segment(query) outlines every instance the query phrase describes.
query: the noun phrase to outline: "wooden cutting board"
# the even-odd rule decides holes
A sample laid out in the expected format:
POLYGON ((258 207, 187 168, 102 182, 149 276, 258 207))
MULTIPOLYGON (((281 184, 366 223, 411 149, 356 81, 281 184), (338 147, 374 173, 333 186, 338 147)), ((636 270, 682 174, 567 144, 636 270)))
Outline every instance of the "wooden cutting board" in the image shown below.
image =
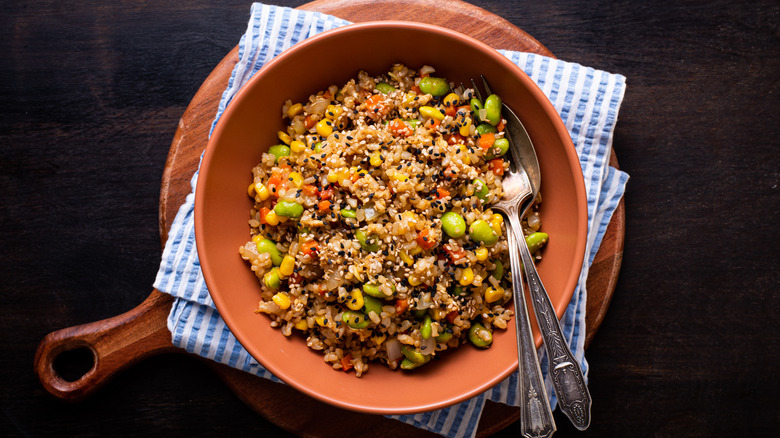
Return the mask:
MULTIPOLYGON (((146 300, 133 310, 106 320, 64 329, 50 334, 40 343, 35 360, 35 368, 45 389, 59 398, 75 401, 87 397, 123 369, 151 355, 182 350, 173 347, 166 322, 173 298, 155 290, 146 300), (67 382, 52 369, 53 361, 60 353, 78 348, 90 348, 95 358, 94 367, 76 382, 67 382)), ((289 387, 204 359, 240 399, 270 421, 287 430, 305 437, 337 437, 342 424, 360 424, 377 437, 425 437, 433 434, 384 417, 348 411, 319 402, 289 387)), ((471 36, 494 47, 535 53, 553 57, 552 53, 534 38, 505 20, 480 8, 458 0, 425 0, 415 1, 383 0, 319 0, 303 5, 300 9, 318 11, 356 22, 379 20, 409 20, 447 27, 471 36)), ((164 171, 160 197, 159 222, 162 245, 166 242, 168 232, 178 210, 191 190, 190 181, 208 140, 208 134, 220 99, 233 67, 238 62, 238 50, 236 46, 216 67, 199 89, 181 119, 170 149, 164 171)), ((591 342, 609 306, 622 260, 625 219, 624 205, 622 200, 614 214, 589 273, 586 325, 587 331, 586 346, 591 342)), ((519 409, 488 401, 482 416, 477 436, 491 435, 519 419, 519 409)), ((609 164, 617 168, 618 164, 613 150, 609 164)))

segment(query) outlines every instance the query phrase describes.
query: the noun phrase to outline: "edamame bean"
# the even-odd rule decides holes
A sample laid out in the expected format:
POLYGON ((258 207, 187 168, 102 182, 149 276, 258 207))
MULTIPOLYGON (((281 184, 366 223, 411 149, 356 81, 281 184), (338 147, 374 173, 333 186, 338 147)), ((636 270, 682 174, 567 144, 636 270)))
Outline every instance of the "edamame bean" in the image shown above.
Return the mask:
POLYGON ((489 189, 486 184, 484 180, 478 178, 473 180, 472 183, 475 187, 474 195, 483 201, 486 200, 489 194, 489 189))
POLYGON ((372 297, 379 298, 387 298, 381 290, 379 286, 374 284, 365 283, 362 288, 364 293, 372 297))
POLYGON ((272 262, 275 266, 279 266, 283 258, 281 252, 277 249, 276 244, 273 240, 265 238, 257 241, 256 246, 259 253, 268 253, 270 257, 272 262))
POLYGON ((344 311, 342 314, 342 321, 350 327, 357 329, 362 329, 366 328, 370 324, 370 320, 367 315, 361 312, 357 311, 344 311))
POLYGON ((380 250, 380 246, 376 239, 373 235, 369 235, 363 230, 357 230, 355 233, 355 237, 362 249, 370 252, 374 252, 380 250))
POLYGON ((491 273, 491 274, 495 279, 500 281, 503 277, 504 273, 504 269, 503 264, 501 260, 495 260, 494 263, 495 264, 495 268, 491 273))
POLYGON ((275 145, 270 147, 268 152, 273 155, 274 155, 275 159, 274 163, 278 163, 279 158, 283 156, 289 156, 291 151, 289 146, 282 144, 278 144, 280 145, 275 145))
POLYGON ((280 200, 274 208, 274 212, 279 216, 293 218, 300 218, 303 212, 303 206, 295 201, 280 200))
POLYGON ((450 340, 452 339, 453 335, 449 328, 435 338, 436 343, 446 343, 450 340))
POLYGON ((404 370, 412 370, 421 366, 428 362, 430 359, 430 357, 427 358, 429 359, 422 363, 416 363, 406 358, 403 359, 400 365, 400 368, 404 370))
POLYGON ((452 294, 456 296, 465 296, 470 295, 470 291, 466 288, 460 285, 456 285, 453 289, 452 294))
POLYGON ((431 315, 426 315, 426 316, 420 329, 420 333, 423 338, 424 339, 428 339, 431 337, 432 333, 432 320, 430 316, 431 315))
POLYGON ((442 230, 448 235, 453 238, 458 238, 464 235, 466 230, 466 224, 464 218, 459 214, 455 212, 451 211, 446 213, 441 217, 442 225, 442 230))
POLYGON ((342 217, 347 218, 355 218, 356 216, 356 211, 351 209, 345 208, 340 211, 342 217))
POLYGON ((548 240, 548 234, 541 232, 536 232, 524 237, 528 246, 530 253, 534 254, 546 244, 548 240))
POLYGON ((469 329, 468 334, 468 338, 471 343, 475 346, 479 348, 485 348, 489 347, 492 343, 493 338, 492 331, 486 328, 480 323, 474 323, 469 329))
POLYGON ((386 82, 380 82, 376 84, 375 88, 382 93, 386 95, 387 94, 391 92, 396 90, 397 89, 390 84, 386 82))
POLYGON ((412 311, 412 314, 414 318, 419 319, 426 315, 427 311, 427 309, 416 309, 412 311))
POLYGON ((498 236, 486 220, 478 220, 473 222, 469 228, 469 236, 473 241, 481 243, 487 246, 491 246, 498 241, 498 236))
POLYGON ((501 99, 498 95, 492 94, 485 100, 484 107, 486 110, 486 121, 495 127, 501 120, 501 115, 502 103, 501 99))
POLYGON ((401 350, 403 355, 409 360, 414 363, 419 364, 423 364, 427 362, 430 358, 429 356, 424 354, 418 350, 408 345, 403 345, 401 350))
POLYGON ((505 138, 501 137, 495 139, 493 144, 488 150, 487 159, 491 159, 503 156, 508 152, 509 148, 509 141, 505 138))
POLYGON ((477 121, 481 121, 479 114, 480 114, 480 110, 484 109, 484 106, 482 102, 477 98, 472 98, 470 101, 470 108, 474 115, 474 119, 477 121))
POLYGON ((380 316, 382 312, 382 301, 378 299, 367 295, 363 295, 364 305, 364 312, 368 315, 372 312, 376 313, 377 316, 380 316))
POLYGON ((440 97, 446 95, 450 90, 449 84, 447 83, 446 79, 442 78, 428 76, 422 79, 419 84, 420 91, 427 94, 430 94, 436 97, 440 97))
POLYGON ((476 129, 477 134, 484 135, 482 134, 489 133, 497 133, 497 128, 494 126, 488 123, 480 123, 476 128, 476 129))
POLYGON ((281 288, 281 278, 279 274, 278 268, 274 268, 270 271, 269 271, 264 275, 263 280, 264 284, 270 289, 275 290, 281 288))

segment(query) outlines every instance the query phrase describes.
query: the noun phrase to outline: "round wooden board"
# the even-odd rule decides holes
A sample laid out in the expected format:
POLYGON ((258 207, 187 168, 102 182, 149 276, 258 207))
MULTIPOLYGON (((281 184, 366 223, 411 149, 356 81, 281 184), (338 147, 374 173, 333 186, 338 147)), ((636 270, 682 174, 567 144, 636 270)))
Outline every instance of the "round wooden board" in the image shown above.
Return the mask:
MULTIPOLYGON (((248 405, 278 426, 304 437, 339 437, 340 424, 366 424, 376 437, 422 437, 434 434, 384 417, 348 411, 319 402, 285 385, 272 382, 226 366, 207 361, 224 382, 248 405)), ((381 20, 411 20, 448 27, 473 37, 497 48, 536 53, 552 57, 552 53, 539 42, 507 21, 478 7, 456 0, 435 0, 409 1, 387 0, 319 0, 303 5, 300 9, 323 12, 354 22, 381 20)), ((220 99, 233 67, 238 61, 237 46, 219 63, 197 92, 181 119, 166 162, 161 190, 159 217, 162 243, 167 239, 167 233, 180 206, 191 191, 190 181, 208 140, 208 134, 220 99)), ((613 294, 622 259, 625 218, 622 201, 612 219, 588 277, 587 324, 586 346, 590 343, 605 315, 613 294)), ((488 401, 481 419, 477 436, 491 435, 519 419, 519 409, 488 401)), ((613 152, 610 163, 614 167, 619 166, 613 152)))

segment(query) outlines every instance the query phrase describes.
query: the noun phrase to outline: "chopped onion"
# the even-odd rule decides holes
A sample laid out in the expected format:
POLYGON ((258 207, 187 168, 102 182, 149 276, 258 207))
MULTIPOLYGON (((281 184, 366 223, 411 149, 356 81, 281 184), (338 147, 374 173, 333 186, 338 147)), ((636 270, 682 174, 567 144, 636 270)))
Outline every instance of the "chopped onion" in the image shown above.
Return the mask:
POLYGON ((480 120, 486 120, 487 118, 487 109, 483 108, 481 109, 479 109, 478 114, 480 120))
POLYGON ((370 221, 374 220, 375 218, 379 216, 379 213, 372 207, 364 207, 365 216, 365 220, 370 221))
POLYGON ((426 355, 431 354, 434 352, 436 343, 435 344, 435 340, 432 336, 427 339, 423 339, 421 343, 421 352, 426 355))
POLYGON ((396 337, 391 339, 388 339, 385 343, 388 360, 392 362, 402 357, 401 344, 396 337))
POLYGON ((420 310, 429 308, 433 306, 433 303, 431 299, 430 293, 426 292, 419 295, 417 307, 415 308, 419 310, 420 310))

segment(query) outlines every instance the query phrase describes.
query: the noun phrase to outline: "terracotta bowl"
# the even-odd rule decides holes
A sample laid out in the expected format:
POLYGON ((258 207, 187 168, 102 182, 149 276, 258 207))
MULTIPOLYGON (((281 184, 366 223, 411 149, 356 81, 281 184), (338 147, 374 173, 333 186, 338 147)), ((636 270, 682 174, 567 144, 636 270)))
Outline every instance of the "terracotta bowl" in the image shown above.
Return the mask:
MULTIPOLYGON (((317 399, 347 409, 380 414, 415 413, 448 406, 473 397, 499 383, 517 369, 515 330, 496 330, 493 346, 485 352, 466 345, 413 372, 393 371, 376 362, 362 378, 330 368, 319 353, 307 348, 301 336, 284 337, 279 330, 270 327, 268 317, 254 313, 261 294, 258 280, 238 254, 238 248, 249 239, 248 216, 252 203, 245 190, 251 180, 251 168, 261 160, 261 154, 278 141, 275 134, 283 127, 279 110, 286 99, 300 101, 332 84, 343 84, 363 69, 374 75, 385 72, 397 61, 413 68, 430 65, 450 81, 466 83, 484 73, 493 88, 523 121, 535 145, 542 170, 542 227, 552 237, 538 269, 560 318, 573 294, 583 260, 587 227, 586 196, 579 162, 570 137, 554 108, 531 79, 497 51, 469 37, 447 29, 408 22, 372 22, 353 25, 329 31, 301 42, 270 62, 254 76, 233 99, 214 130, 202 161, 195 197, 195 226, 197 249, 206 283, 219 312, 235 336, 254 358, 284 382, 317 399)), ((542 341, 536 333, 537 345, 542 341)))

